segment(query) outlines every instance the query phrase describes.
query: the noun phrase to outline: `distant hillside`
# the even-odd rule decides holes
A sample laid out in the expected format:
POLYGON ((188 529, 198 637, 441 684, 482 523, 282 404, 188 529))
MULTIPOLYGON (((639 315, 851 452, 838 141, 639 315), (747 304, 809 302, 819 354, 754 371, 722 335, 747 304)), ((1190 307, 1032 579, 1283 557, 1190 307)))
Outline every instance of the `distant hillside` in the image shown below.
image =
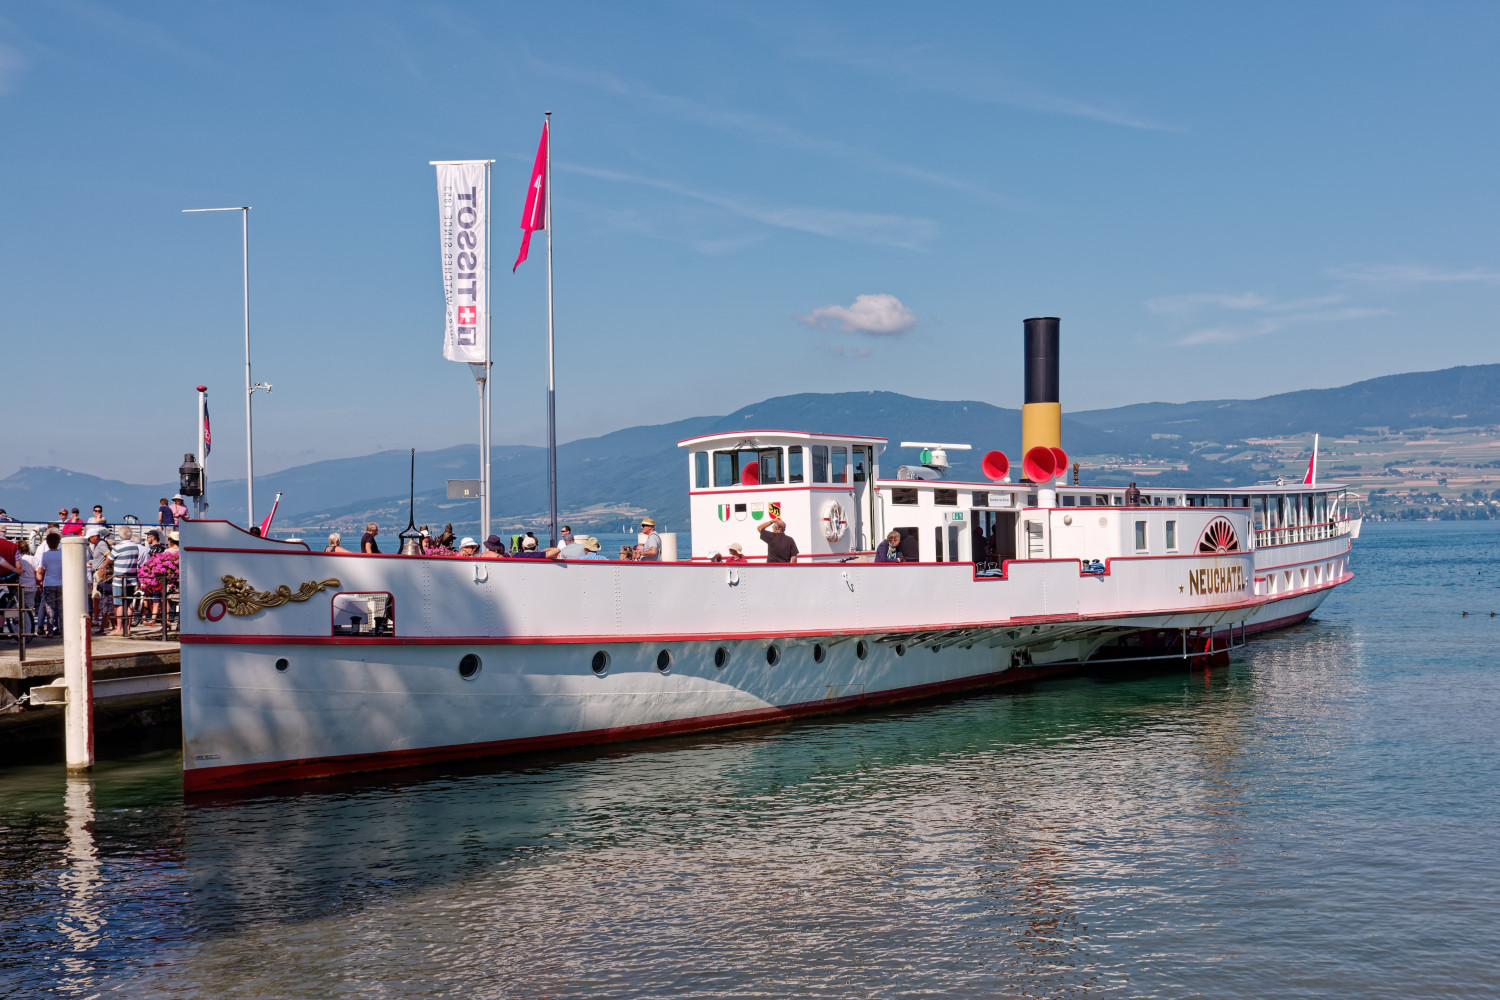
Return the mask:
MULTIPOLYGON (((1250 438, 1348 434, 1365 427, 1445 427, 1500 423, 1500 364, 1383 377, 1336 389, 1294 392, 1258 399, 1145 404, 1068 414, 1063 421, 1063 443, 1068 453, 1096 464, 1149 459, 1170 470, 1151 475, 1158 485, 1254 482, 1269 467, 1262 456, 1203 447, 1202 442, 1229 444, 1250 438)), ((950 453, 955 478, 977 479, 983 452, 998 447, 1019 464, 1020 412, 976 401, 938 401, 872 391, 775 397, 723 416, 694 417, 667 424, 633 427, 559 446, 559 501, 575 524, 615 525, 650 510, 666 528, 685 528, 687 519, 686 460, 678 439, 714 432, 792 429, 884 436, 892 442, 883 465, 887 473, 916 455, 898 447, 902 440, 971 443, 975 450, 950 453)), ((277 526, 310 530, 378 520, 391 535, 406 522, 409 452, 396 450, 315 463, 258 476, 257 508, 263 513, 277 489, 284 492, 277 526)), ((57 468, 33 468, 0 480, 0 505, 27 519, 47 518, 61 506, 104 504, 112 517, 131 512, 152 521, 157 499, 176 485, 132 485, 57 468)), ((477 502, 446 500, 446 479, 478 477, 478 452, 473 446, 456 446, 417 454, 417 521, 473 531, 477 520, 477 502)), ((492 449, 496 521, 536 523, 546 514, 546 451, 538 446, 507 445, 492 449)), ((243 480, 213 478, 211 515, 244 521, 243 480)), ((1091 480, 1114 484, 1146 472, 1095 470, 1091 480)))
POLYGON ((1422 427, 1441 428, 1500 424, 1500 365, 1482 365, 1379 377, 1338 388, 1295 391, 1252 400, 1209 400, 1177 404, 1151 403, 1074 413, 1073 420, 1097 429, 1136 436, 1179 433, 1185 441, 1229 442, 1301 434, 1347 435, 1359 430, 1386 427, 1395 432, 1422 427))

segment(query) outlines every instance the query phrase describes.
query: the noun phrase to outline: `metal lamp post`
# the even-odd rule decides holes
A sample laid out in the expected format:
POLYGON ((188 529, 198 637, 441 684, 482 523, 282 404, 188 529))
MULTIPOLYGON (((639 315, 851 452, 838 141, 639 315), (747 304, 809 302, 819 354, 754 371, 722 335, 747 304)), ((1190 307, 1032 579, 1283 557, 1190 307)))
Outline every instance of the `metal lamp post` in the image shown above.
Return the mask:
POLYGON ((251 370, 248 281, 248 214, 250 206, 182 210, 187 213, 240 211, 242 215, 242 241, 244 321, 246 439, 247 493, 247 526, 254 524, 252 398, 255 390, 264 389, 269 393, 273 387, 269 384, 253 382, 251 370))

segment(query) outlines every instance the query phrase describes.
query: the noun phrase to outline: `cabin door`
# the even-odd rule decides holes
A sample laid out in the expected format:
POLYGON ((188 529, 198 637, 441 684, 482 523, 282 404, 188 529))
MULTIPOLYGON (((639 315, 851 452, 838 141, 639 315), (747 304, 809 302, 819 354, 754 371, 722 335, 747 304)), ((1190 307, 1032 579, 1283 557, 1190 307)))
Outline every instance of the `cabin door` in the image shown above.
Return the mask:
POLYGON ((847 513, 851 535, 851 551, 869 551, 874 549, 879 540, 871 538, 873 493, 871 487, 871 473, 872 467, 870 447, 855 445, 853 449, 852 489, 853 493, 852 510, 847 513))

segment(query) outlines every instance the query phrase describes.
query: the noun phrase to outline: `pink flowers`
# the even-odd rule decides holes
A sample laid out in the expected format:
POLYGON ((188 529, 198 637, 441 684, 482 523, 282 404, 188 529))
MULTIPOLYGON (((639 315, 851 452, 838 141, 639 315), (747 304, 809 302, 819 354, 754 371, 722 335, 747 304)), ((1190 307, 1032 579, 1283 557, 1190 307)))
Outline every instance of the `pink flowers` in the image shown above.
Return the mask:
POLYGON ((141 566, 138 575, 139 584, 142 591, 149 594, 156 594, 160 592, 164 583, 166 591, 174 591, 178 588, 179 572, 178 550, 168 549, 160 553, 149 556, 141 566))

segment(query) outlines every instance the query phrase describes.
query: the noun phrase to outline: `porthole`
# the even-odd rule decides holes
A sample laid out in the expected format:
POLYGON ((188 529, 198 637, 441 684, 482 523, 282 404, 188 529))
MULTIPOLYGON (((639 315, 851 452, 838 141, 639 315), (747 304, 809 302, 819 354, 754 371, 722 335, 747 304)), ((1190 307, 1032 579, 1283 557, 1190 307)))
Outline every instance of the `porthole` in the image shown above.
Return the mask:
POLYGON ((868 654, 868 643, 864 640, 858 640, 856 646, 856 655, 859 660, 864 660, 868 654))
POLYGON ((904 656, 906 651, 906 645, 903 643, 898 643, 895 647, 895 651, 898 656, 904 656))
POLYGON ((779 661, 781 654, 779 647, 773 644, 766 649, 766 661, 768 665, 775 666, 779 661))
POLYGON ((719 646, 715 651, 713 659, 715 667, 721 669, 725 667, 729 661, 730 655, 726 647, 719 646))
POLYGON ((458 669, 460 676, 467 680, 472 680, 480 671, 483 662, 476 654, 470 653, 463 656, 459 662, 458 669))
POLYGON ((813 648, 813 658, 816 663, 822 663, 826 656, 825 647, 821 644, 815 644, 813 648))
POLYGON ((610 663, 610 658, 609 653, 603 650, 599 650, 592 656, 591 669, 596 675, 602 677, 607 673, 610 663))
POLYGON ((672 665, 673 657, 670 650, 664 649, 658 652, 656 659, 656 667, 660 672, 665 673, 669 671, 672 665))
POLYGON ((286 658, 278 658, 275 662, 275 668, 277 671, 284 672, 288 670, 289 666, 289 660, 286 658))

